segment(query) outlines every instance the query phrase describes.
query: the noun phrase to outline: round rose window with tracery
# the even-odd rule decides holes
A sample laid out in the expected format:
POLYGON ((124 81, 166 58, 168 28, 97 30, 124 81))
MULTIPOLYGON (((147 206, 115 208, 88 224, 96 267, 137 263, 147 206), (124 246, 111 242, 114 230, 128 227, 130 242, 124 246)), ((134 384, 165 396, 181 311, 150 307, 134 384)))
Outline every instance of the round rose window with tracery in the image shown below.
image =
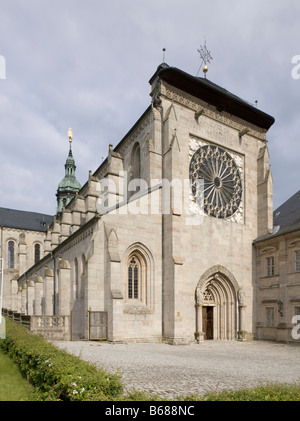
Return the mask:
POLYGON ((230 218, 238 209, 242 199, 242 184, 240 172, 232 156, 220 147, 210 145, 206 145, 199 148, 192 157, 190 164, 190 177, 192 181, 192 191, 195 198, 200 194, 196 184, 197 180, 204 180, 204 187, 203 198, 204 212, 208 215, 218 218, 230 218))

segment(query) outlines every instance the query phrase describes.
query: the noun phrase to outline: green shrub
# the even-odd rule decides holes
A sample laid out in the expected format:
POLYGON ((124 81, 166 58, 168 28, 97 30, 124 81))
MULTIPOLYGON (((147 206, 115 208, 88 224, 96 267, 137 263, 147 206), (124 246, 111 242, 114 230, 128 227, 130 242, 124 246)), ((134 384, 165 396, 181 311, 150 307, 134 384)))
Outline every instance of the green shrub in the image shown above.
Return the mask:
POLYGON ((6 320, 6 339, 0 340, 0 346, 3 351, 8 354, 19 367, 22 373, 26 375, 28 380, 35 386, 37 395, 40 400, 61 400, 65 401, 100 400, 105 400, 116 399, 122 392, 122 385, 119 374, 111 374, 62 350, 57 348, 53 345, 37 335, 29 334, 26 329, 19 325, 6 320))
POLYGON ((227 390, 216 392, 209 392, 201 396, 199 395, 190 395, 183 398, 181 400, 190 401, 300 401, 300 383, 285 384, 270 383, 250 388, 245 388, 237 390, 227 390))
POLYGON ((213 401, 300 401, 300 383, 285 384, 269 383, 268 384, 255 387, 247 389, 242 389, 234 391, 230 390, 217 393, 209 393, 204 396, 204 400, 213 401))

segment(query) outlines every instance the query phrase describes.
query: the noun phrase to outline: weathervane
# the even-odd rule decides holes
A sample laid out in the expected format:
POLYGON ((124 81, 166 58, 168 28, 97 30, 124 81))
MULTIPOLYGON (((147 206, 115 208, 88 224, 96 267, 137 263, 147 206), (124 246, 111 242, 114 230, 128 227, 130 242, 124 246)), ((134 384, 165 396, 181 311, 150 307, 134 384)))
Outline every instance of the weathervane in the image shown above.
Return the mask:
POLYGON ((209 50, 207 50, 206 43, 206 38, 204 38, 204 46, 200 46, 200 49, 197 50, 199 53, 202 60, 201 64, 197 73, 197 77, 198 76, 200 69, 203 63, 204 63, 203 69, 202 70, 204 74, 205 79, 206 78, 206 74, 208 70, 207 62, 208 63, 210 63, 213 58, 212 57, 209 50))

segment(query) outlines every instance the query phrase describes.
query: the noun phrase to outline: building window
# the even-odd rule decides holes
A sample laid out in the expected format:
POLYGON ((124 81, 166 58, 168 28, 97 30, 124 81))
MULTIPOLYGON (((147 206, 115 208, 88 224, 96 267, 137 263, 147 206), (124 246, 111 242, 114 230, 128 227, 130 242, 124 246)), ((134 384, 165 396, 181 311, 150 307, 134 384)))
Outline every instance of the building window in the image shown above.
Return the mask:
POLYGON ((272 256, 273 257, 269 257, 266 259, 267 271, 267 276, 273 276, 275 272, 274 267, 274 257, 272 256))
POLYGON ((130 261, 128 268, 128 298, 131 299, 138 299, 139 297, 139 291, 140 271, 139 263, 136 257, 134 256, 133 256, 130 261))
POLYGON ((141 174, 141 154, 140 147, 139 143, 136 143, 133 147, 131 155, 131 159, 128 183, 128 196, 129 198, 140 191, 141 189, 141 180, 140 182, 141 174))
POLYGON ((141 157, 140 146, 138 143, 134 146, 133 151, 133 165, 134 179, 140 179, 141 171, 141 157))
POLYGON ((34 264, 38 263, 40 259, 40 244, 35 244, 34 249, 34 264))
POLYGON ((85 277, 87 270, 87 264, 84 253, 81 258, 81 276, 84 277, 85 277))
POLYGON ((13 241, 9 241, 8 244, 8 268, 14 268, 14 243, 13 241))
POLYGON ((274 307, 266 307, 266 326, 269 327, 273 327, 274 325, 274 307))
POLYGON ((300 315, 300 306, 295 306, 294 309, 294 315, 300 315))
POLYGON ((124 272, 125 301, 130 312, 134 308, 133 312, 140 311, 136 309, 140 309, 145 306, 150 308, 154 308, 154 275, 152 270, 153 258, 151 253, 143 244, 137 243, 131 246, 123 266, 124 272))
POLYGON ((300 272, 300 250, 296 250, 298 251, 295 251, 295 272, 300 272))

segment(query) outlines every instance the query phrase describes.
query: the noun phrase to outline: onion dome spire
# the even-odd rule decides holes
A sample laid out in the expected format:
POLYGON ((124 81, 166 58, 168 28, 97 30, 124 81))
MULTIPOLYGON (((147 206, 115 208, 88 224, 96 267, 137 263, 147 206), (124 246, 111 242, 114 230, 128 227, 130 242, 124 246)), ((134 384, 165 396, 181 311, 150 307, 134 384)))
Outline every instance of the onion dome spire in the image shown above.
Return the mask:
POLYGON ((58 186, 57 192, 56 197, 57 195, 57 209, 56 213, 58 217, 63 209, 63 207, 67 206, 68 204, 79 191, 82 187, 76 178, 76 167, 75 162, 72 151, 72 147, 73 133, 70 127, 68 131, 69 145, 69 151, 68 156, 66 160, 65 167, 65 177, 61 181, 58 186))

